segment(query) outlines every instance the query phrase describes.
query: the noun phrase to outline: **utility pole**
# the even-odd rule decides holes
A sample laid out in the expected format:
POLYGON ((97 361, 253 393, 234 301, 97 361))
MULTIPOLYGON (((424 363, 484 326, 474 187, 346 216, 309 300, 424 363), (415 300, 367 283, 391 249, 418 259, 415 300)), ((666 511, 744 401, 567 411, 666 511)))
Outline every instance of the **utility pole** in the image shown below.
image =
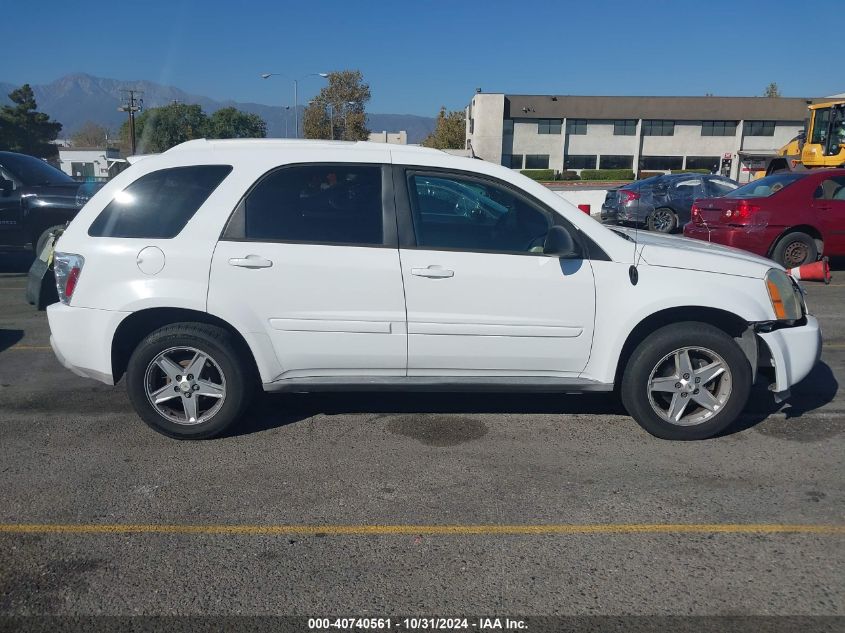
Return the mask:
POLYGON ((128 113, 129 121, 129 131, 131 147, 131 156, 136 153, 135 115, 135 113, 143 109, 143 99, 139 98, 143 93, 133 89, 122 89, 121 92, 126 94, 125 101, 117 110, 128 113))

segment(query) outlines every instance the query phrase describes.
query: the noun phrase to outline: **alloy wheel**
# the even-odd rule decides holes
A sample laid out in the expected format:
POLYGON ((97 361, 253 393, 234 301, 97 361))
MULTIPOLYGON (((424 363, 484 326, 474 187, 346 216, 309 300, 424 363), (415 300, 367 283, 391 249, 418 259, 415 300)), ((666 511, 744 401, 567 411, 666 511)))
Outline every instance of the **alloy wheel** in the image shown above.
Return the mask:
POLYGON ((671 211, 664 209, 654 211, 652 218, 652 225, 655 230, 661 232, 667 232, 671 227, 673 223, 673 217, 671 211))
POLYGON ((665 421, 680 426, 692 426, 706 422, 722 410, 730 397, 732 389, 732 376, 728 365, 722 357, 711 350, 700 347, 683 347, 664 356, 655 366, 650 374, 647 386, 649 403, 656 414, 665 421))
POLYGON ((181 346, 169 348, 161 352, 148 364, 145 374, 144 387, 147 398, 157 412, 167 420, 180 425, 196 425, 207 421, 219 411, 226 398, 226 384, 225 377, 220 367, 210 355, 192 347, 181 346))

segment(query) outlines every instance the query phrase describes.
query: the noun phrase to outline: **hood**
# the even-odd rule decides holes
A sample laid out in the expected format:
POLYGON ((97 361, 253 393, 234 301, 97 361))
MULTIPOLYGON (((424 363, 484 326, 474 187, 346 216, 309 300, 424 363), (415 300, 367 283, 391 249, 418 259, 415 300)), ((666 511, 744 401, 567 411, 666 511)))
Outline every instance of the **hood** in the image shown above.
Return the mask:
POLYGON ((21 191, 22 200, 26 206, 32 207, 39 206, 46 206, 68 208, 81 208, 104 184, 93 182, 69 182, 61 183, 47 184, 25 187, 21 191))
POLYGON ((626 229, 619 229, 641 246, 642 260, 649 265, 709 272, 762 279, 770 268, 783 269, 780 265, 769 259, 739 249, 683 237, 666 235, 640 230, 626 229))

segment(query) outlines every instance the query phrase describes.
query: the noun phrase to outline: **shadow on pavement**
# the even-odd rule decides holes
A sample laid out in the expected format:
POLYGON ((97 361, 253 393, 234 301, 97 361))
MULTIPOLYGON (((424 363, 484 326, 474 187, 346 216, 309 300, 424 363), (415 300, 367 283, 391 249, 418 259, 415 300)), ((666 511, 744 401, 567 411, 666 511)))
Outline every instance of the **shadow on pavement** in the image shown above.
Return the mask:
MULTIPOLYGON (((374 414, 378 416, 390 414, 493 414, 628 415, 614 393, 570 395, 546 394, 384 392, 380 393, 347 392, 342 393, 260 394, 241 422, 231 432, 235 435, 243 435, 273 429, 304 420, 319 414, 331 415, 348 414, 374 414)), ((761 379, 755 386, 745 411, 737 421, 719 436, 726 436, 753 428, 774 413, 783 413, 788 421, 820 408, 833 401, 838 391, 838 383, 830 367, 820 362, 805 380, 793 389, 791 398, 784 403, 777 404, 768 390, 766 381, 761 379)))
POLYGON ((254 404, 233 431, 235 435, 248 434, 288 425, 321 414, 331 415, 346 414, 444 414, 500 414, 504 413, 531 414, 627 415, 617 397, 612 393, 571 395, 549 394, 459 393, 380 392, 376 393, 346 392, 342 393, 265 394, 258 396, 254 404))
POLYGON ((767 390, 765 381, 759 380, 753 390, 745 412, 738 420, 721 435, 728 435, 746 430, 755 426, 774 413, 782 412, 787 420, 794 419, 820 408, 833 401, 838 391, 838 382, 831 368, 825 362, 819 362, 805 379, 791 389, 791 397, 784 403, 775 403, 771 393, 767 390))
POLYGON ((831 272, 845 272, 845 257, 829 257, 829 263, 831 272))
POLYGON ((25 252, 0 252, 0 273, 27 273, 32 264, 35 257, 32 252, 27 251, 25 252))
POLYGON ((10 329, 6 329, 0 328, 0 352, 4 351, 21 341, 24 334, 24 330, 10 329))

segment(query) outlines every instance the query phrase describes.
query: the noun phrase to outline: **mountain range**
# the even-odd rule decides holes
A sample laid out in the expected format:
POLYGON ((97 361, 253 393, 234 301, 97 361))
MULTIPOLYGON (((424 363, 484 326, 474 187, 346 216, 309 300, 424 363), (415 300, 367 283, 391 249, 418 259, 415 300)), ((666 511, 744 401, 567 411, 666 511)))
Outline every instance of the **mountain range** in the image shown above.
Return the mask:
MULTIPOLYGON (((285 115, 289 134, 293 137, 293 113, 281 107, 248 102, 218 101, 204 96, 190 94, 178 88, 144 80, 130 81, 101 78, 82 73, 77 73, 64 76, 48 84, 36 85, 31 83, 39 109, 64 125, 60 137, 70 136, 86 122, 91 121, 115 130, 125 121, 127 114, 117 111, 126 96, 120 90, 130 88, 141 91, 145 109, 174 103, 199 104, 207 114, 225 107, 232 107, 261 116, 267 122, 268 137, 285 137, 285 115)), ((434 129, 435 121, 433 117, 399 114, 374 114, 368 114, 368 128, 373 131, 407 131, 409 143, 418 143, 434 129)), ((0 81, 0 105, 9 104, 7 95, 18 86, 0 81)), ((300 118, 304 106, 299 104, 300 118)))

